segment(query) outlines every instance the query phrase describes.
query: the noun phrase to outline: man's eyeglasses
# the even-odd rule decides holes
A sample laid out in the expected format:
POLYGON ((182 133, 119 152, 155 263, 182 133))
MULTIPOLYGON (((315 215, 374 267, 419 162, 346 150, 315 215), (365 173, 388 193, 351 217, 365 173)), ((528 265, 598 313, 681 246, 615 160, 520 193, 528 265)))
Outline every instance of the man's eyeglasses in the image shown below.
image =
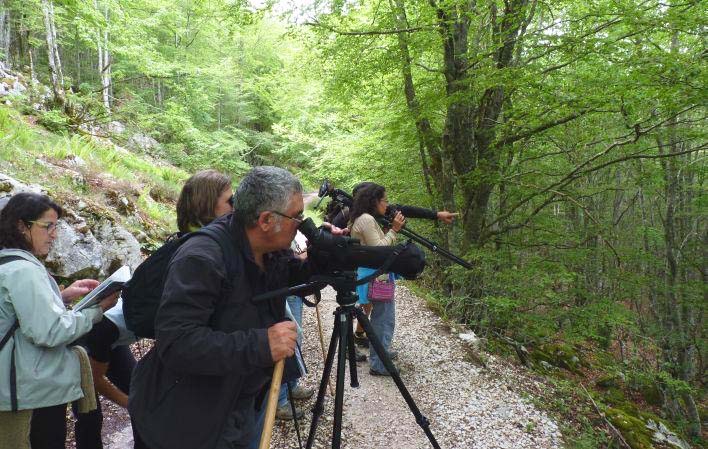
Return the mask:
POLYGON ((32 221, 28 221, 28 223, 30 223, 46 229, 47 233, 51 233, 57 229, 57 223, 53 222, 49 222, 39 221, 34 220, 32 221))
POLYGON ((296 217, 292 217, 286 214, 276 211, 269 211, 271 212, 282 217, 292 220, 299 224, 303 222, 305 218, 304 213, 299 213, 296 217))

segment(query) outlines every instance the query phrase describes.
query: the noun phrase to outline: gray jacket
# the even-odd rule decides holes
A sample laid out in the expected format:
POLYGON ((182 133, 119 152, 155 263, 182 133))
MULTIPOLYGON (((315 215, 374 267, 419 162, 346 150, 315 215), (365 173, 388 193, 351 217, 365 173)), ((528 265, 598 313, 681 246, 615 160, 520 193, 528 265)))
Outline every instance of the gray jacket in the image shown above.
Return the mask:
POLYGON ((0 352, 0 411, 11 410, 9 369, 12 351, 15 351, 18 405, 19 410, 52 406, 76 400, 83 396, 80 386, 79 360, 66 346, 90 330, 93 324, 101 320, 103 311, 97 306, 78 312, 68 311, 63 304, 58 286, 39 260, 28 252, 16 249, 0 250, 0 256, 20 256, 23 260, 13 261, 0 265, 0 339, 18 318, 20 327, 0 352))

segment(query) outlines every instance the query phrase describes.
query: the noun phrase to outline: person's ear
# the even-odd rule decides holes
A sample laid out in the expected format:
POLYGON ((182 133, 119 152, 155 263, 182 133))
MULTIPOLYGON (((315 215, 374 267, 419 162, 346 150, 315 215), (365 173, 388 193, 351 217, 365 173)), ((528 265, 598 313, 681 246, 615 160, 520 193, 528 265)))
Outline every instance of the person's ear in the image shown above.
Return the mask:
POLYGON ((29 228, 23 220, 18 220, 18 221, 17 225, 20 232, 20 233, 26 237, 29 235, 30 230, 29 228))
POLYGON ((271 227, 274 222, 274 218, 272 213, 268 211, 264 211, 259 214, 259 216, 257 221, 257 225, 263 232, 267 232, 271 227))

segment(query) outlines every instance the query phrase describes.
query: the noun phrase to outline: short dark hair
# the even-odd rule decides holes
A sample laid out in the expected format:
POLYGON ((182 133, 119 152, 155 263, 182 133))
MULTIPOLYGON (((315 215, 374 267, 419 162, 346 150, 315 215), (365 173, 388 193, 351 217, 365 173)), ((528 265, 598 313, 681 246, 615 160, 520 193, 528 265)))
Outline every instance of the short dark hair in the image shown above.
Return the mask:
POLYGON ((367 213, 373 216, 377 216, 378 214, 377 207, 378 203, 384 196, 386 191, 383 186, 373 183, 367 183, 369 184, 358 189, 353 203, 350 220, 352 224, 359 216, 367 213))
POLYGON ((0 248, 7 249, 20 249, 32 252, 32 249, 30 244, 20 231, 17 224, 21 221, 25 223, 28 227, 32 225, 31 221, 37 220, 46 212, 51 209, 55 210, 59 217, 63 216, 63 211, 61 207, 45 195, 33 193, 19 193, 12 196, 0 213, 0 248))
POLYGON ((187 180, 182 189, 176 207, 178 230, 182 232, 192 232, 194 227, 203 227, 215 219, 215 207, 221 193, 228 188, 231 188, 232 181, 229 177, 215 170, 204 170, 196 173, 187 180))

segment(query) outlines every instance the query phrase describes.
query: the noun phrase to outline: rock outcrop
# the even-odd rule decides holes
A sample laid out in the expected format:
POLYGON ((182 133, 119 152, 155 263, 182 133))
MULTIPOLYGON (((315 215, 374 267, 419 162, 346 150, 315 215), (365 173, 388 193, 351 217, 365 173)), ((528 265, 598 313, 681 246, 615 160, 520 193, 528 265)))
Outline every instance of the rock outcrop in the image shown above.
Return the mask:
MULTIPOLYGON (((142 261, 141 249, 138 240, 126 229, 108 219, 103 219, 95 223, 92 228, 88 223, 95 221, 84 218, 81 213, 87 213, 87 209, 81 207, 82 202, 78 201, 77 211, 63 205, 66 213, 57 225, 57 237, 45 261, 48 270, 54 275, 64 279, 99 278, 107 276, 123 265, 128 265, 133 271, 142 261)), ((0 210, 12 195, 22 192, 47 193, 40 186, 24 184, 13 178, 0 173, 0 210)))

